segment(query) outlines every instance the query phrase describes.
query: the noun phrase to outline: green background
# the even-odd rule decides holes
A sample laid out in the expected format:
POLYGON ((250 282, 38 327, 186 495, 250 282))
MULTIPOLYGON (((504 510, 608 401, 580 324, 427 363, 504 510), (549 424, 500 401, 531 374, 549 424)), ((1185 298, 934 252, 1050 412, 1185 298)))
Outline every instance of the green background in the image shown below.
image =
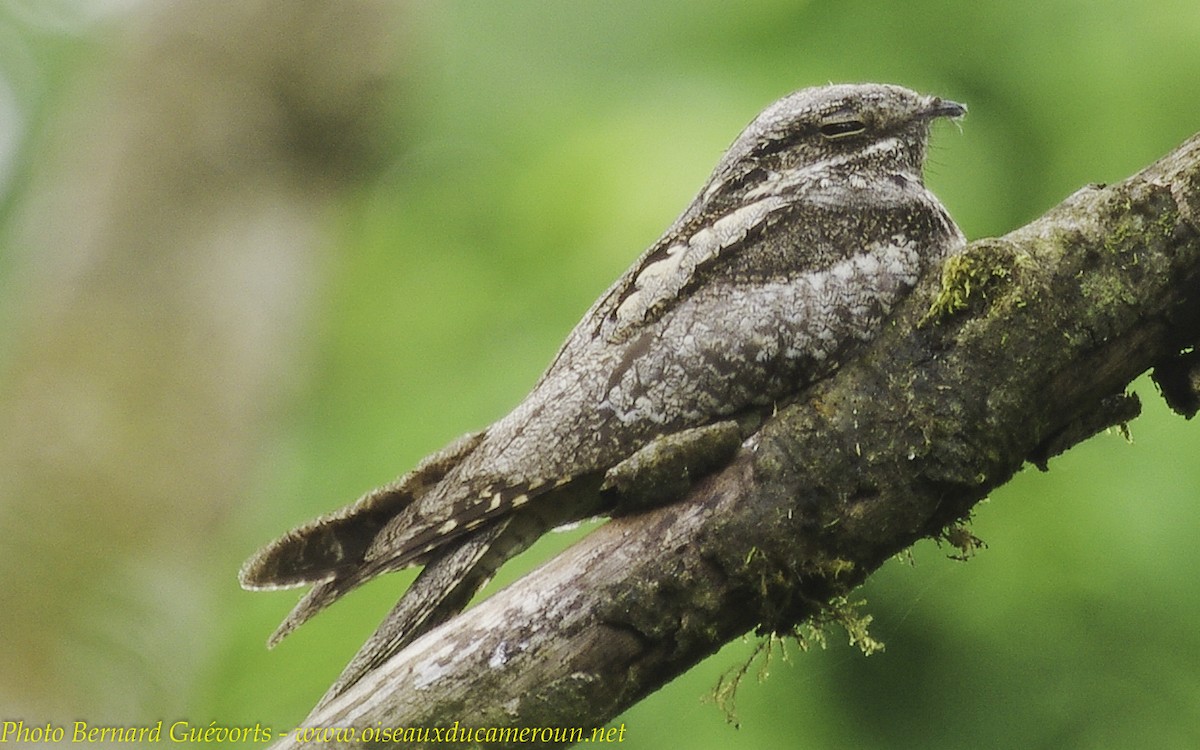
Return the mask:
MULTIPOLYGON (((166 495, 136 505, 138 536, 131 533, 117 478, 65 497, 51 486, 61 474, 10 440, 0 468, 0 554, 8 616, 0 615, 0 719, 136 724, 181 718, 200 724, 294 726, 386 612, 412 574, 396 574, 350 596, 268 652, 263 641, 295 601, 295 593, 252 594, 237 589, 236 569, 257 545, 392 478, 452 438, 498 418, 524 395, 584 309, 683 209, 737 131, 770 101, 797 88, 832 81, 890 81, 969 104, 960 128, 942 124, 934 133, 927 179, 971 239, 1003 233, 1029 221, 1086 183, 1119 181, 1200 130, 1200 4, 1189 1, 1117 2, 633 2, 627 2, 367 3, 395 22, 379 88, 357 95, 367 109, 333 114, 295 139, 303 167, 269 189, 322 196, 305 217, 315 232, 300 308, 289 321, 291 351, 269 410, 255 414, 253 449, 235 457, 242 476, 185 525, 166 495)), ((759 682, 759 660, 737 694, 735 723, 710 701, 719 675, 751 658, 757 639, 737 641, 623 715, 626 748, 762 748, 1193 747, 1200 743, 1200 460, 1200 429, 1167 411, 1147 378, 1134 385, 1146 405, 1129 442, 1116 433, 1097 436, 1038 472, 1030 466, 978 508, 972 529, 988 546, 965 565, 929 541, 888 565, 859 592, 887 651, 864 658, 833 630, 827 650, 776 653, 759 682)), ((88 103, 105 96, 132 29, 153 40, 140 8, 98 11, 99 4, 13 2, 0 5, 6 116, 0 274, 6 299, 0 377, 7 420, 31 420, 30 393, 13 384, 39 342, 35 267, 52 276, 75 257, 69 245, 50 259, 27 250, 75 215, 36 213, 42 174, 69 169, 88 103)), ((113 393, 93 395, 82 411, 117 412, 128 433, 105 430, 56 461, 109 467, 112 445, 171 433, 173 409, 113 393)), ((158 321, 159 308, 117 295, 75 335, 86 342, 107 319, 158 321)), ((552 536, 504 569, 493 591, 587 529, 552 536)), ((206 29, 245 24, 232 2, 207 9, 206 29)), ((195 455, 183 449, 158 466, 165 474, 187 476, 195 455)), ((280 40, 304 33, 318 50, 324 26, 280 28, 280 40)), ((246 273, 273 274, 270 264, 248 266, 246 273)), ((240 159, 256 159, 250 138, 240 159)))

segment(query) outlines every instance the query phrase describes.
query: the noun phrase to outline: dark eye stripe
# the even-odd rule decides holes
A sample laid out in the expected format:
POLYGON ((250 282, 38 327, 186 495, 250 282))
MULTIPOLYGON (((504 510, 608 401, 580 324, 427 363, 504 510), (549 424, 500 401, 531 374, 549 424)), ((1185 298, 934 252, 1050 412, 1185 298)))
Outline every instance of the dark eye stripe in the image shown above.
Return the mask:
MULTIPOLYGON (((806 133, 801 131, 790 133, 784 136, 765 141, 759 144, 751 150, 747 157, 751 159, 760 159, 767 156, 790 148, 805 137, 806 133)), ((810 130, 807 134, 812 134, 810 130)))

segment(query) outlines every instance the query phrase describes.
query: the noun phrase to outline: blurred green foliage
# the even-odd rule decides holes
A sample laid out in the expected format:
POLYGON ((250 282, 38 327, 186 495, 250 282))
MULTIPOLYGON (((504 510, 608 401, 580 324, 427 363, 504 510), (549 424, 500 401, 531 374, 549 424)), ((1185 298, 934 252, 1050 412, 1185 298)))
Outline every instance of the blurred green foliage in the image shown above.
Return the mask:
MULTIPOLYGON (((358 591, 267 653, 262 642, 295 598, 238 591, 235 568, 257 544, 400 473, 456 435, 490 422, 519 401, 587 306, 684 206, 730 140, 761 107, 791 90, 828 81, 891 81, 968 103, 971 112, 958 130, 943 125, 935 134, 928 179, 971 238, 1006 232, 1035 217, 1085 183, 1118 180, 1165 153, 1200 127, 1200 5, 1192 1, 1026 0, 1004 3, 906 2, 552 2, 440 2, 396 5, 408 28, 403 91, 394 102, 391 156, 369 183, 341 197, 325 224, 332 248, 323 264, 304 383, 268 447, 258 489, 215 534, 199 573, 221 582, 213 618, 222 634, 187 702, 193 723, 297 723, 412 577, 406 572, 358 591)), ((1133 442, 1103 434, 1052 462, 1048 474, 1028 469, 979 508, 971 529, 989 545, 964 565, 930 542, 886 566, 861 592, 886 652, 864 658, 832 632, 828 650, 773 658, 763 684, 749 678, 738 692, 734 724, 709 699, 720 675, 752 657, 756 639, 738 641, 623 715, 628 748, 770 748, 1187 747, 1200 741, 1200 545, 1200 430, 1167 412, 1147 379, 1137 383, 1147 413, 1131 425, 1133 442)), ((25 146, 56 96, 79 74, 97 27, 49 31, 13 4, 4 20, 26 57, 0 56, 23 118, 15 128, 25 146)), ((504 570, 495 590, 585 530, 550 537, 504 570)), ((37 154, 18 150, 11 156, 3 205, 20 198, 23 172, 37 154)), ((125 716, 129 724, 165 717, 125 716)))

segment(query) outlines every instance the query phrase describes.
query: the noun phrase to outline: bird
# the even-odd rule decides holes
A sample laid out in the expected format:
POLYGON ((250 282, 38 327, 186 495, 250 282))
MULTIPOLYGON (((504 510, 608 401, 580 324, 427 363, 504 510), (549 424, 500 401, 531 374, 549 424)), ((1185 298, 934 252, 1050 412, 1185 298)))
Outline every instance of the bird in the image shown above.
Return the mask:
POLYGON ((963 234, 923 179, 932 122, 965 116, 965 105, 895 85, 860 82, 803 88, 770 104, 735 138, 693 200, 670 226, 587 311, 530 392, 511 412, 482 430, 462 436, 396 480, 342 508, 292 530, 253 555, 240 569, 240 584, 250 590, 312 586, 268 640, 270 646, 359 584, 386 573, 421 564, 423 570, 325 696, 336 696, 423 634, 457 614, 503 563, 557 525, 679 501, 692 482, 724 465, 773 409, 834 372, 878 333, 887 317, 928 269, 935 268, 966 244, 963 234))

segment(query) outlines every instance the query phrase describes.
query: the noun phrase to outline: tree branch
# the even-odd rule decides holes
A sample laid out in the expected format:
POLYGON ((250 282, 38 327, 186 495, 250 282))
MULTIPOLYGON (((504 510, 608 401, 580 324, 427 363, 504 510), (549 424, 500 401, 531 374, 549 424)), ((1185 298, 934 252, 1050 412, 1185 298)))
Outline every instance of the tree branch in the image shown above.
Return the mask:
MULTIPOLYGON (((541 568, 419 640, 337 699, 317 708, 305 727, 488 727, 599 726, 747 630, 787 632, 857 586, 883 562, 921 538, 942 536, 982 498, 1009 479, 1027 460, 1039 464, 1096 432, 1137 416, 1138 402, 1124 390, 1137 375, 1155 366, 1169 403, 1186 413, 1197 400, 1195 355, 1180 353, 1200 339, 1200 134, 1159 162, 1117 186, 1084 188, 1034 222, 999 239, 979 240, 945 265, 941 279, 926 278, 864 354, 778 412, 724 470, 700 483, 685 502, 608 523, 541 568)), ((346 748, 370 745, 359 735, 331 745, 346 748)), ((290 734, 279 747, 298 744, 290 734)))

